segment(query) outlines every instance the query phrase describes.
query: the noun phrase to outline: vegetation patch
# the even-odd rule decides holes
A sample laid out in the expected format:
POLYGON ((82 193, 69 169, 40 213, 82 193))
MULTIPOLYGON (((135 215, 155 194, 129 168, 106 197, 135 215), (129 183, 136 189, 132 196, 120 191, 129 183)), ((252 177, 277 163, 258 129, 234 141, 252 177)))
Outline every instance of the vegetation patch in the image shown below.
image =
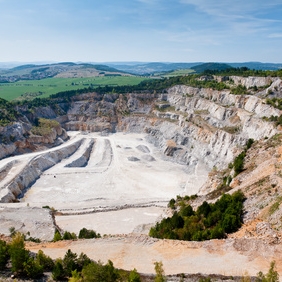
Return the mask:
POLYGON ((247 88, 244 86, 240 84, 237 86, 232 88, 231 90, 231 94, 240 95, 249 94, 247 88))
POLYGON ((14 121, 16 121, 19 114, 18 113, 14 108, 14 105, 11 103, 1 98, 0 99, 0 126, 5 126, 14 121))
POLYGON ((35 122, 39 125, 37 126, 32 127, 31 132, 35 135, 44 136, 49 135, 52 131, 52 129, 58 127, 59 125, 59 123, 57 121, 48 119, 40 118, 39 118, 37 122, 35 122))
MULTIPOLYGON (((165 218, 150 229, 149 235, 152 237, 166 239, 171 239, 200 241, 212 239, 218 239, 225 238, 227 234, 237 231, 242 226, 243 204, 245 199, 244 195, 240 190, 231 195, 227 194, 222 195, 220 199, 215 202, 210 204, 205 201, 194 211, 190 204, 182 204, 179 211, 175 211, 172 217, 165 218)), ((169 204, 170 206, 176 203, 171 200, 169 204)))
POLYGON ((269 211, 269 215, 272 215, 276 211, 278 210, 280 205, 282 202, 282 196, 278 197, 274 203, 270 206, 269 211))

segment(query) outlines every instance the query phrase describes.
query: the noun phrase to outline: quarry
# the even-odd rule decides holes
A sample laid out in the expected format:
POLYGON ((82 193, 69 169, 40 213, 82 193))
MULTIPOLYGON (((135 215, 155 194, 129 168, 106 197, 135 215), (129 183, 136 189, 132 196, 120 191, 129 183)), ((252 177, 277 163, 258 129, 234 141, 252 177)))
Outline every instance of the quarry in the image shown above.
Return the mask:
POLYGON ((281 128, 268 120, 273 116, 280 116, 282 111, 264 102, 269 92, 277 96, 282 90, 282 83, 279 78, 261 77, 232 77, 233 83, 241 84, 248 88, 266 86, 254 95, 234 95, 228 90, 216 90, 179 85, 171 87, 165 92, 152 94, 144 93, 109 94, 89 93, 76 96, 68 103, 58 103, 59 112, 48 106, 35 108, 32 117, 53 119, 59 123, 48 136, 27 135, 32 125, 26 120, 1 129, 1 135, 15 135, 15 142, 8 144, 1 144, 0 177, 0 233, 9 236, 11 226, 17 231, 39 239, 41 243, 28 243, 29 250, 36 252, 41 249, 52 258, 62 257, 68 248, 78 253, 83 252, 96 261, 106 262, 110 258, 116 267, 128 270, 135 268, 142 273, 150 274, 154 272, 154 262, 162 260, 166 274, 195 273, 240 276, 245 273, 254 276, 261 270, 266 271, 271 261, 275 260, 278 271, 282 276, 281 209, 270 210, 274 203, 278 203, 282 192, 281 164, 282 144, 280 136, 281 128), (194 207, 205 201, 216 201, 210 194, 218 189, 229 165, 242 150, 249 139, 254 139, 254 144, 246 154, 243 172, 231 178, 229 194, 241 189, 247 197, 244 206, 244 224, 238 232, 228 235, 226 239, 195 242, 152 238, 148 236, 150 228, 163 218, 170 216, 172 212, 168 207, 169 199, 187 195, 197 195, 194 207), (78 233, 84 227, 100 233, 102 238, 52 242, 55 230, 78 233))

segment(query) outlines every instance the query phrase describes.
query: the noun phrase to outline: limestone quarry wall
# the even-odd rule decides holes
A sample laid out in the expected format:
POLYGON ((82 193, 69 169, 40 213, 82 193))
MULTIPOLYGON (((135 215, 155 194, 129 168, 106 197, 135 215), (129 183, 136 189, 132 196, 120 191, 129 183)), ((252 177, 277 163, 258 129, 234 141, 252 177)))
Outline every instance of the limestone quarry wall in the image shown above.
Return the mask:
POLYGON ((81 144, 82 139, 66 147, 53 151, 44 154, 34 158, 26 164, 26 165, 23 169, 19 174, 15 176, 13 180, 5 186, 0 188, 0 202, 5 203, 13 202, 17 200, 17 198, 37 180, 43 172, 53 166, 59 162, 63 159, 68 157, 74 153, 81 144))

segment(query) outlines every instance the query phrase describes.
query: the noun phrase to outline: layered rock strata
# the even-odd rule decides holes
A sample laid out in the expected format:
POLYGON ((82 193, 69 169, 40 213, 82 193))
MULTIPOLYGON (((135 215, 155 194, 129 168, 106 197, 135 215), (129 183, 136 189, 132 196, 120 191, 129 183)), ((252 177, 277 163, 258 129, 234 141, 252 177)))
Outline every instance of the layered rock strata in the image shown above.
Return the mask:
POLYGON ((53 151, 46 153, 34 158, 26 164, 22 170, 8 183, 2 187, 1 186, 0 193, 0 202, 5 203, 12 202, 16 201, 18 197, 36 181, 44 171, 55 165, 57 163, 73 154, 78 148, 81 144, 82 141, 80 140, 66 147, 53 151))

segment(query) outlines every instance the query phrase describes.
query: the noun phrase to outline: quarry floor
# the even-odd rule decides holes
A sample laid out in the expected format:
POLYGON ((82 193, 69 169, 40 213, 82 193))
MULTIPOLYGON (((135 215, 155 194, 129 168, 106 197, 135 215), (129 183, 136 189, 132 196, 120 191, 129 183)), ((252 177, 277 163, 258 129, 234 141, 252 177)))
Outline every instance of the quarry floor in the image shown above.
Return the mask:
POLYGON ((163 153, 147 142, 143 134, 130 134, 118 133, 105 136, 95 133, 80 134, 72 131, 72 139, 75 140, 80 138, 84 139, 83 143, 77 151, 70 157, 62 161, 43 173, 33 186, 25 194, 21 202, 33 206, 41 207, 48 205, 60 212, 56 217, 56 221, 59 227, 70 232, 78 233, 81 228, 93 229, 102 234, 116 234, 129 233, 135 230, 148 233, 148 224, 152 225, 164 214, 168 201, 177 195, 190 194, 195 194, 206 179, 207 171, 189 175, 184 165, 180 165, 164 159, 163 153), (83 167, 67 167, 65 166, 80 157, 88 146, 91 139, 95 142, 87 166, 83 167))
MULTIPOLYGON (((256 275, 259 270, 265 271, 269 268, 270 261, 276 259, 279 269, 282 275, 282 249, 280 244, 266 248, 263 241, 229 239, 220 241, 216 240, 205 242, 185 242, 153 239, 147 236, 150 227, 167 214, 167 202, 178 195, 190 195, 195 194, 207 179, 208 171, 201 167, 196 167, 194 171, 188 170, 186 166, 174 163, 158 149, 146 141, 146 134, 121 133, 111 134, 104 136, 98 133, 69 132, 70 140, 62 145, 50 150, 55 150, 83 138, 83 143, 73 155, 45 171, 18 203, 6 204, 0 204, 0 233, 8 235, 10 227, 15 227, 16 230, 47 241, 40 244, 28 243, 28 249, 35 251, 41 249, 47 254, 54 258, 63 257, 68 248, 78 253, 84 252, 91 258, 97 261, 107 262, 110 258, 116 267, 130 270, 134 268, 143 273, 154 273, 154 261, 163 261, 165 274, 188 273, 194 273, 234 275, 242 275, 246 272, 251 275, 256 275), (51 243, 46 242, 53 240, 54 226, 49 211, 43 206, 47 206, 57 211, 55 217, 56 224, 64 231, 77 233, 83 228, 92 229, 101 234, 103 238, 90 240, 66 241, 51 243), (65 167, 83 155, 91 140, 95 142, 87 166, 83 167, 65 167)), ((43 153, 39 152, 21 156, 17 156, 0 161, 0 167, 13 159, 18 160, 11 171, 11 175, 19 172, 23 165, 33 157, 43 153)))

